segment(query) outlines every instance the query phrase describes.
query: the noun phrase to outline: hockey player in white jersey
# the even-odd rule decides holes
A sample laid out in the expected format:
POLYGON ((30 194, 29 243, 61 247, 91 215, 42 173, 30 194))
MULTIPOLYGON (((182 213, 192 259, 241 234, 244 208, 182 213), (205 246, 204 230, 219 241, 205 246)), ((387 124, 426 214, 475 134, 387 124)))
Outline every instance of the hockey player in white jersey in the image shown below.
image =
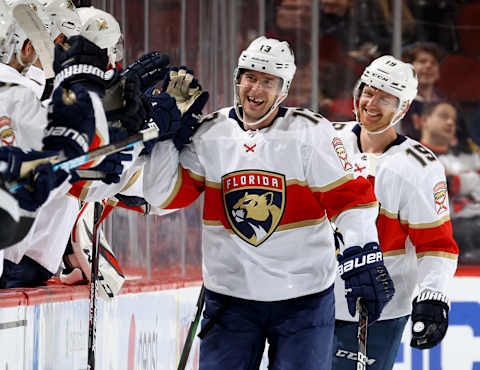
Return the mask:
MULTIPOLYGON (((357 122, 333 123, 352 158, 353 171, 356 177, 366 178, 374 184, 375 194, 380 204, 380 210, 377 225, 380 244, 385 260, 385 264, 395 284, 395 294, 392 300, 385 308, 378 321, 369 322, 367 356, 368 369, 387 370, 393 366, 405 325, 410 314, 413 322, 411 346, 422 349, 434 347, 444 338, 448 325, 449 302, 444 292, 456 269, 457 264, 458 248, 452 236, 446 181, 443 167, 432 152, 416 141, 397 134, 394 125, 402 119, 416 95, 418 82, 413 66, 398 60, 391 56, 382 56, 371 63, 364 71, 354 90, 354 106, 357 122)), ((336 305, 336 316, 333 369, 340 370, 354 369, 357 349, 357 323, 348 311, 343 298, 343 282, 338 276, 335 287, 336 305)))
POLYGON ((144 178, 144 195, 149 203, 168 209, 187 207, 204 191, 203 230, 203 280, 206 288, 204 317, 202 321, 200 352, 200 369, 253 369, 259 366, 266 339, 269 343, 269 368, 274 369, 331 369, 334 311, 333 282, 338 268, 329 219, 333 219, 345 229, 346 247, 341 250, 342 264, 350 265, 357 259, 367 256, 370 263, 360 268, 346 269, 345 277, 350 289, 348 296, 349 302, 367 294, 372 318, 376 318, 393 294, 394 288, 384 267, 375 229, 377 206, 371 186, 365 179, 353 179, 351 164, 342 144, 328 120, 305 109, 284 108, 279 105, 286 97, 295 73, 294 55, 288 43, 261 37, 252 42, 240 56, 234 78, 235 106, 222 109, 204 118, 191 143, 179 153, 172 141, 160 141, 146 159, 144 178), (369 288, 360 292, 359 281, 369 288))

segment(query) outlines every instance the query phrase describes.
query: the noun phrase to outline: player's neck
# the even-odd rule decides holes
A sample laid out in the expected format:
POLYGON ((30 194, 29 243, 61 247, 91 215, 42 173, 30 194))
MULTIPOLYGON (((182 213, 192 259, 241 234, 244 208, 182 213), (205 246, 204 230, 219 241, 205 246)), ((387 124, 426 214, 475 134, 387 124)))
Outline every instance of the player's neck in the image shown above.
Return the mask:
MULTIPOLYGON (((269 114, 267 118, 261 122, 253 126, 250 126, 245 123, 243 125, 244 129, 247 130, 256 130, 261 129, 270 125, 276 117, 278 113, 279 108, 277 107, 273 112, 269 114)), ((244 115, 243 117, 244 121, 248 122, 249 118, 244 115)))
POLYGON ((366 130, 362 129, 360 135, 360 141, 361 147, 363 152, 368 153, 372 153, 379 154, 383 153, 388 146, 397 139, 397 135, 395 127, 391 127, 383 133, 377 134, 369 134, 366 130))

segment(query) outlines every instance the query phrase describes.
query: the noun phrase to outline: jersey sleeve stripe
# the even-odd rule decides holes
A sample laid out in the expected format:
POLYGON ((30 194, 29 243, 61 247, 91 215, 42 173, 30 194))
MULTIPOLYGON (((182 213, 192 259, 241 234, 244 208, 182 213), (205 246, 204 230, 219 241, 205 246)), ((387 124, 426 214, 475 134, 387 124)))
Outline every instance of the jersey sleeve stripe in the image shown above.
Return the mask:
POLYGON ((347 174, 349 175, 344 176, 333 182, 327 185, 318 187, 310 187, 311 191, 315 193, 316 192, 327 192, 340 186, 352 180, 353 179, 353 175, 351 174, 347 174))
MULTIPOLYGON (((182 208, 187 206, 195 201, 204 189, 204 183, 196 179, 191 176, 192 172, 185 169, 180 165, 178 168, 178 174, 177 181, 172 192, 165 202, 159 208, 169 209, 173 209, 182 208)), ((198 174, 196 177, 198 178, 198 174)))
POLYGON ((319 200, 320 204, 326 208, 329 219, 335 219, 341 213, 350 209, 368 207, 376 207, 378 204, 373 191, 373 188, 368 180, 362 177, 357 177, 359 178, 349 180, 341 185, 335 187, 328 191, 318 193, 314 193, 315 197, 319 200))
POLYGON ((428 223, 423 223, 415 224, 409 223, 409 228, 416 229, 425 229, 437 227, 442 225, 445 223, 450 221, 450 217, 451 216, 447 215, 436 221, 428 223))
POLYGON ((446 258, 454 260, 457 260, 458 258, 458 254, 445 252, 441 252, 437 251, 438 252, 426 252, 418 253, 416 254, 418 259, 419 259, 426 256, 432 256, 446 258))
POLYGON ((450 220, 441 225, 433 228, 425 228, 421 229, 409 227, 409 237, 416 249, 417 253, 430 252, 445 252, 458 255, 458 247, 452 235, 452 226, 450 220))
POLYGON ((402 224, 398 218, 389 217, 382 212, 380 212, 377 221, 377 228, 379 240, 382 251, 385 255, 390 255, 405 254, 405 241, 408 235, 408 227, 406 224, 402 224))

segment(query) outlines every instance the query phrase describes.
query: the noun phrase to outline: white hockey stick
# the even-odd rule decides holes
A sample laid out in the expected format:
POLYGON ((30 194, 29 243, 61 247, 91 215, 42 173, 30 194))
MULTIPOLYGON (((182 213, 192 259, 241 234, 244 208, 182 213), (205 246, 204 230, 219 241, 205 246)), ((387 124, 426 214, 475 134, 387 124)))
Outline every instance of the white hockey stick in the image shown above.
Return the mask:
MULTIPOLYGON (((54 53, 54 44, 46 27, 39 14, 43 9, 42 5, 38 2, 34 0, 18 0, 12 3, 12 13, 15 19, 24 31, 26 35, 31 42, 41 62, 46 79, 54 77, 53 65, 54 53)), ((46 13, 43 17, 47 17, 46 13)))
MULTIPOLYGON (((27 178, 34 169, 40 164, 49 162, 53 164, 54 172, 60 169, 67 172, 97 158, 115 153, 135 146, 158 137, 158 127, 155 125, 136 134, 119 141, 106 145, 85 153, 77 157, 62 161, 58 155, 22 163, 20 170, 20 178, 27 178)), ((14 191, 24 186, 24 182, 19 184, 8 184, 9 191, 14 191)))

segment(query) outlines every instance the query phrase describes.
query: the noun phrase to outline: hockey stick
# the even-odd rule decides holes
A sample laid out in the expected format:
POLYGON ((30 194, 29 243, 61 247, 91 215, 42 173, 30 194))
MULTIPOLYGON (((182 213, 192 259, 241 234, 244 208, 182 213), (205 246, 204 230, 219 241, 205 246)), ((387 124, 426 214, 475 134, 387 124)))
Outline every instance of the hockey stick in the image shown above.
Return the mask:
MULTIPOLYGON (((53 169, 55 171, 60 170, 69 171, 97 158, 115 153, 135 146, 149 140, 155 139, 158 135, 158 129, 155 125, 139 132, 139 133, 126 138, 117 142, 106 145, 85 153, 77 157, 62 161, 58 155, 39 159, 22 163, 20 170, 20 178, 28 178, 29 174, 40 164, 49 162, 54 164, 53 169)), ((10 191, 14 191, 26 185, 24 182, 19 184, 9 184, 8 187, 10 191)))
POLYGON ((191 322, 183 348, 177 370, 184 370, 186 366, 191 349, 197 330, 204 304, 205 298, 205 287, 202 283, 202 285, 196 305, 196 312, 194 317, 191 322))
POLYGON ((99 246, 98 229, 100 226, 103 208, 102 204, 95 202, 94 221, 92 241, 91 277, 90 282, 89 309, 88 358, 88 370, 95 370, 96 341, 96 322, 97 306, 98 284, 99 253, 99 246))
POLYGON ((357 304, 357 308, 359 312, 358 330, 357 335, 358 340, 357 363, 356 370, 366 370, 367 364, 367 338, 368 316, 368 312, 367 308, 363 299, 359 299, 357 304))

